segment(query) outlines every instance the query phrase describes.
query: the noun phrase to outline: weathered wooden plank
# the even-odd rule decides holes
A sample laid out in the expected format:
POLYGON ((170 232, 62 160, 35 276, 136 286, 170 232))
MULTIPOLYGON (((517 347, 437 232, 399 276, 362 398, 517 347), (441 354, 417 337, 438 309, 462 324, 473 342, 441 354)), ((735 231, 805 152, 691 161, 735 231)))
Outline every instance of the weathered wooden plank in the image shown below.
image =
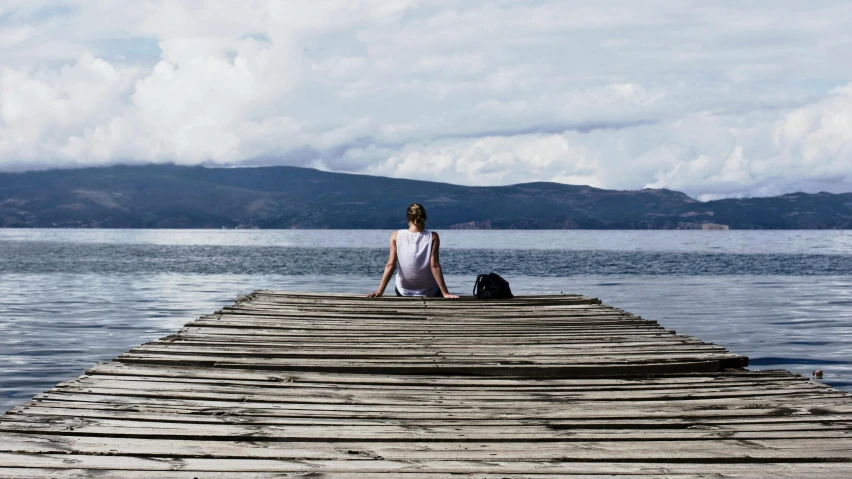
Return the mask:
MULTIPOLYGON (((424 479, 455 477, 459 475, 477 474, 477 478, 505 477, 509 473, 514 478, 534 477, 540 479, 548 479, 570 475, 596 475, 619 474, 635 476, 696 477, 734 477, 753 476, 760 473, 776 473, 784 477, 829 477, 837 473, 847 474, 849 465, 845 463, 820 463, 812 464, 790 463, 761 464, 717 463, 612 463, 556 461, 548 462, 506 462, 494 460, 484 462, 462 461, 418 461, 414 462, 382 460, 356 461, 292 461, 269 459, 250 460, 187 458, 168 460, 129 456, 53 455, 16 454, 0 453, 0 468, 23 467, 53 468, 59 474, 71 470, 112 471, 143 474, 152 472, 183 474, 184 472, 231 473, 235 471, 250 473, 290 472, 301 473, 317 471, 344 479, 369 479, 370 474, 397 474, 401 477, 424 479)), ((156 477, 191 477, 186 475, 174 476, 162 476, 158 473, 156 477)), ((215 477, 204 473, 203 478, 215 477)))
MULTIPOLYGON (((645 379, 621 379, 553 380, 549 379, 521 382, 508 380, 489 382, 472 378, 465 382, 441 382, 433 378, 425 377, 423 381, 410 380, 406 381, 393 377, 381 377, 385 380, 370 381, 367 377, 351 377, 336 375, 319 376, 310 373, 248 378, 228 372, 221 377, 211 374, 199 377, 182 376, 177 372, 169 372, 159 376, 150 376, 151 371, 139 371, 139 375, 121 374, 119 369, 119 374, 103 374, 87 375, 59 384, 60 387, 71 385, 100 384, 104 381, 114 381, 136 389, 143 387, 142 383, 177 383, 202 388, 208 385, 214 386, 239 387, 243 386, 265 388, 298 390, 303 388, 357 393, 361 391, 388 391, 388 385, 394 385, 396 391, 408 391, 420 394, 459 392, 471 396, 489 396, 494 393, 566 393, 591 391, 606 393, 611 395, 636 391, 711 389, 727 390, 755 386, 783 388, 800 386, 826 390, 831 390, 827 386, 794 376, 773 378, 698 378, 691 376, 675 380, 671 378, 645 379)), ((208 370, 214 373, 219 370, 208 370)))
POLYGON ((601 363, 593 363, 581 365, 554 365, 468 364, 443 364, 439 362, 378 367, 374 365, 353 363, 338 363, 321 365, 311 364, 297 364, 278 361, 259 361, 219 360, 206 358, 180 359, 169 356, 158 357, 148 356, 143 357, 124 355, 116 360, 127 363, 138 363, 152 365, 242 368, 275 372, 289 371, 344 372, 363 374, 401 374, 424 375, 444 374, 500 376, 511 375, 535 378, 572 377, 599 377, 603 376, 616 377, 643 376, 651 373, 658 374, 671 374, 702 371, 707 372, 716 372, 728 367, 739 367, 743 365, 741 358, 733 358, 729 361, 710 358, 704 361, 682 361, 669 360, 622 363, 613 362, 603 367, 601 363))
POLYGON ((710 372, 732 367, 743 367, 748 359, 732 353, 696 353, 659 355, 647 354, 628 357, 610 356, 588 357, 573 361, 555 358, 549 361, 544 358, 519 359, 494 357, 482 359, 461 357, 447 358, 442 355, 431 357, 404 359, 397 358, 392 361, 358 358, 353 360, 317 358, 275 358, 261 357, 249 358, 218 355, 179 355, 127 352, 117 358, 119 362, 155 365, 239 368, 276 371, 309 371, 398 374, 442 374, 513 375, 531 377, 570 377, 623 376, 704 371, 710 372))
POLYGON ((133 393, 126 390, 111 390, 112 394, 102 395, 91 392, 65 392, 59 388, 36 396, 39 406, 45 401, 96 403, 120 405, 195 407, 235 407, 235 402, 240 403, 238 408, 242 413, 255 409, 337 411, 359 414, 368 412, 403 413, 418 405, 413 415, 445 411, 456 413, 464 412, 512 415, 562 418, 587 417, 583 414, 599 414, 605 417, 625 417, 631 414, 650 414, 669 413, 684 414, 702 410, 715 411, 719 417, 743 409, 762 409, 772 411, 776 415, 807 414, 832 414, 848 410, 849 400, 848 395, 813 392, 804 392, 766 397, 758 395, 738 397, 734 402, 727 397, 693 398, 658 396, 652 400, 630 401, 628 395, 609 400, 603 399, 587 401, 576 400, 504 401, 453 401, 419 400, 412 395, 375 399, 353 397, 348 401, 310 397, 285 397, 271 396, 267 401, 255 401, 244 395, 225 396, 207 393, 202 388, 192 393, 194 397, 178 397, 180 393, 173 394, 165 393, 147 395, 143 392, 133 393), (830 406, 832 412, 822 412, 830 406), (578 411, 567 411, 567 406, 578 411))
MULTIPOLYGON (((249 479, 309 476, 315 478, 357 479, 392 478, 415 479, 456 479, 460 476, 478 479, 506 479, 508 473, 480 473, 476 472, 448 473, 377 471, 364 473, 331 471, 303 473, 275 472, 218 472, 196 471, 157 471, 155 477, 163 479, 199 479, 199 475, 205 479, 249 479)), ((153 474, 149 471, 110 471, 87 469, 53 469, 49 468, 31 469, 11 469, 1 469, 2 477, 12 479, 37 479, 46 478, 55 479, 59 477, 82 478, 96 477, 106 479, 116 478, 121 479, 150 478, 153 474)), ((557 475, 530 472, 521 474, 511 474, 511 479, 550 479, 566 477, 598 477, 602 474, 612 478, 612 472, 600 473, 591 476, 586 472, 564 472, 557 475)), ((706 472, 677 474, 665 473, 664 477, 673 479, 710 477, 721 479, 732 477, 746 477, 736 472, 731 475, 721 472, 712 473, 706 472)), ((831 469, 817 469, 830 475, 819 475, 823 478, 848 477, 839 472, 843 469, 836 466, 831 469), (833 476, 826 471, 835 471, 833 476)), ((785 478, 791 477, 798 478, 803 477, 799 471, 799 475, 782 473, 771 476, 785 478)), ((630 477, 659 477, 652 475, 630 473, 630 477)))
POLYGON ((715 353, 723 357, 736 357, 722 348, 710 346, 676 345, 649 347, 617 348, 552 348, 548 350, 520 350, 509 352, 504 349, 470 347, 462 350, 439 347, 429 347, 425 346, 390 349, 354 348, 349 349, 301 348, 230 346, 221 347, 179 343, 149 344, 128 350, 128 355, 141 355, 146 354, 180 356, 208 356, 252 358, 279 358, 319 360, 323 361, 338 359, 344 360, 391 361, 398 363, 411 360, 431 359, 437 356, 448 362, 453 361, 490 360, 497 361, 523 358, 534 362, 569 362, 592 363, 598 360, 620 359, 625 361, 659 356, 663 357, 691 355, 704 355, 715 353))
POLYGON ((235 395, 231 397, 206 393, 202 391, 182 394, 128 394, 121 390, 108 394, 51 392, 37 395, 36 400, 96 403, 107 404, 115 406, 142 407, 156 406, 209 409, 218 413, 232 409, 240 414, 361 415, 383 414, 388 416, 405 415, 416 408, 415 416, 430 417, 438 415, 466 417, 571 418, 581 415, 585 417, 682 417, 686 415, 706 413, 711 416, 766 414, 782 416, 797 414, 826 414, 849 412, 849 397, 818 394, 785 395, 783 403, 769 401, 760 397, 740 397, 733 406, 730 398, 693 399, 689 400, 660 398, 655 401, 558 401, 533 403, 522 401, 469 402, 398 400, 359 400, 343 401, 333 398, 300 398, 291 400, 273 397, 269 398, 235 395))
POLYGON ((698 427, 702 426, 765 427, 776 429, 795 428, 852 427, 852 412, 841 414, 752 415, 743 417, 718 415, 712 416, 631 418, 623 417, 612 419, 592 417, 575 417, 566 419, 501 417, 497 418, 469 417, 398 417, 391 415, 383 417, 340 416, 336 417, 302 417, 298 415, 267 416, 243 414, 216 415, 195 409, 167 409, 142 407, 138 408, 122 409, 90 403, 40 401, 38 405, 20 406, 11 409, 4 420, 25 421, 38 421, 39 416, 104 419, 120 419, 172 423, 191 423, 278 425, 340 426, 389 424, 395 425, 450 426, 468 425, 509 427, 515 425, 523 426, 534 424, 566 428, 609 429, 615 427, 642 429, 698 427))
POLYGON ((378 391, 387 392, 389 383, 397 385, 395 390, 416 392, 422 394, 456 392, 474 396, 489 396, 494 393, 565 393, 594 391, 615 394, 636 391, 683 390, 703 390, 711 389, 722 390, 743 389, 755 386, 780 388, 793 387, 805 387, 829 390, 828 386, 796 377, 758 380, 733 378, 725 380, 698 381, 688 377, 680 381, 663 381, 650 379, 632 380, 627 379, 615 380, 594 378, 581 382, 577 380, 566 381, 562 384, 553 384, 550 379, 520 384, 508 382, 495 384, 483 383, 445 384, 432 380, 424 382, 381 382, 357 381, 332 375, 321 380, 306 378, 298 374, 261 380, 246 378, 201 378, 193 377, 108 374, 84 375, 84 376, 56 385, 60 387, 70 385, 101 384, 105 381, 114 381, 116 385, 125 384, 129 387, 138 388, 149 382, 154 383, 179 384, 189 387, 249 387, 296 390, 308 389, 321 391, 331 389, 339 391, 366 392, 378 391))
MULTIPOLYGON (((269 340, 304 341, 326 341, 331 342, 365 344, 374 342, 378 344, 389 343, 419 343, 425 340, 443 344, 471 344, 471 338, 477 338, 474 334, 451 336, 427 335, 393 336, 371 339, 369 335, 352 333, 321 337, 301 331, 288 331, 288 328, 271 329, 267 328, 233 327, 228 326, 218 327, 214 325, 210 327, 188 327, 181 331, 176 337, 199 334, 222 337, 247 336, 269 340)), ((591 333, 551 334, 530 334, 520 333, 513 335, 502 334, 498 335, 485 334, 481 336, 483 343, 486 337, 489 344, 502 344, 509 345, 519 343, 525 344, 529 343, 552 344, 569 343, 573 341, 598 341, 615 342, 621 340, 641 341, 646 340, 659 341, 669 337, 674 341, 679 341, 680 337, 675 337, 673 333, 665 331, 635 332, 622 332, 600 331, 591 333)))
POLYGON ((67 383, 50 390, 56 393, 84 392, 105 394, 98 391, 109 390, 111 395, 123 390, 130 394, 138 394, 141 389, 147 396, 151 393, 194 393, 202 389, 207 393, 223 396, 236 395, 241 397, 308 398, 312 397, 335 398, 350 402, 357 399, 382 400, 410 397, 418 401, 439 400, 449 403, 456 400, 468 403, 475 401, 524 401, 529 403, 603 400, 611 401, 620 397, 632 401, 643 401, 664 398, 668 400, 681 399, 696 400, 700 399, 746 397, 758 396, 764 398, 780 396, 821 393, 823 388, 804 382, 788 384, 783 389, 774 384, 720 388, 707 386, 700 388, 667 388, 661 385, 655 388, 620 390, 573 389, 569 390, 547 389, 528 391, 488 391, 418 388, 414 389, 400 388, 391 393, 385 388, 350 388, 295 386, 291 383, 268 384, 263 386, 249 385, 220 385, 178 382, 152 381, 125 381, 100 378, 96 380, 67 383))
MULTIPOLYGON (((371 471, 366 473, 350 472, 330 471, 303 473, 313 478, 357 479, 392 478, 415 479, 456 479, 460 476, 478 479, 506 479, 508 473, 483 473, 475 472, 445 473, 382 471, 371 471)), ((757 477, 753 475, 748 476, 738 471, 727 474, 727 467, 713 473, 709 472, 697 473, 668 473, 661 469, 655 474, 648 472, 655 469, 649 469, 639 473, 613 472, 624 470, 612 468, 609 472, 598 472, 592 475, 588 472, 564 472, 557 474, 540 474, 533 472, 511 474, 511 479, 552 479, 566 477, 580 477, 584 478, 627 474, 631 477, 659 477, 663 473, 665 478, 678 479, 714 477, 718 479, 746 477, 757 477)), ((148 478, 152 477, 151 471, 110 471, 86 469, 53 469, 45 468, 32 473, 33 469, 2 469, 3 477, 11 479, 32 479, 64 477, 79 478, 96 477, 106 479, 116 478, 121 479, 148 478)), ((299 477, 301 473, 275 472, 218 472, 196 471, 158 471, 155 477, 165 479, 199 479, 199 475, 205 479, 247 479, 291 477, 299 477)), ((847 478, 841 466, 830 466, 813 470, 822 478, 847 478)), ((801 478, 805 472, 799 469, 799 472, 782 472, 775 474, 771 473, 759 477, 788 478, 801 478)), ((780 465, 777 469, 784 471, 787 465, 780 465)))
POLYGON ((177 457, 246 458, 267 458, 291 460, 374 460, 380 458, 392 460, 491 460, 528 461, 603 460, 657 462, 705 459, 736 461, 825 461, 852 462, 852 450, 842 441, 832 438, 739 440, 734 439, 643 441, 572 441, 550 442, 505 441, 434 442, 406 441, 335 441, 332 433, 321 441, 280 441, 256 439, 252 441, 120 438, 58 435, 26 434, 5 432, 0 451, 6 452, 50 454, 97 454, 107 451, 113 454, 177 457))
POLYGON ((729 370, 715 374, 697 373, 684 373, 675 375, 655 376, 647 376, 635 378, 550 378, 531 381, 527 378, 519 376, 506 376, 494 378, 484 377, 434 376, 377 375, 300 372, 294 371, 283 375, 239 369, 230 370, 226 368, 209 369, 185 367, 166 367, 110 362, 96 365, 86 372, 91 375, 101 374, 135 376, 156 376, 160 377, 265 381, 274 382, 311 382, 341 384, 410 385, 438 386, 443 385, 466 386, 476 388, 501 386, 530 387, 589 384, 593 387, 622 384, 664 384, 690 382, 703 383, 733 380, 766 381, 805 381, 802 377, 786 371, 767 371, 729 370))
POLYGON ((196 423, 189 428, 180 423, 107 419, 58 418, 38 417, 29 419, 12 417, 0 423, 0 431, 7 432, 72 436, 156 438, 171 439, 241 440, 252 441, 265 440, 288 441, 316 440, 337 441, 438 441, 442 442, 479 441, 520 441, 545 442, 619 440, 643 441, 727 439, 751 440, 772 439, 848 438, 852 435, 852 428, 845 424, 831 426, 822 424, 780 425, 699 426, 662 428, 623 428, 613 424, 606 428, 570 427, 555 427, 549 424, 520 424, 483 426, 478 424, 454 425, 373 424, 365 425, 277 425, 267 424, 261 428, 256 425, 213 423, 196 423))
MULTIPOLYGON (((712 383, 617 384, 592 386, 548 386, 519 388, 508 386, 484 387, 467 387, 432 385, 408 385, 398 387, 394 393, 416 394, 420 397, 439 396, 462 396, 467 399, 485 399, 513 397, 528 399, 558 397, 576 399, 598 397, 610 398, 628 395, 631 401, 650 398, 662 395, 669 396, 673 394, 703 396, 728 393, 760 395, 764 390, 799 392, 826 389, 821 385, 803 381, 771 382, 718 382, 712 383)), ((198 390, 202 388, 211 391, 289 395, 324 394, 334 394, 352 396, 363 396, 386 395, 388 391, 386 385, 375 385, 303 382, 294 380, 274 382, 248 381, 219 381, 198 379, 166 378, 135 376, 99 376, 93 377, 88 376, 57 385, 58 390, 69 390, 69 388, 104 387, 117 389, 172 390, 198 390)))
POLYGON ((296 338, 290 339, 286 336, 268 337, 264 335, 242 334, 214 334, 219 331, 203 332, 197 330, 168 336, 149 344, 164 344, 181 343, 189 345, 268 347, 319 348, 390 349, 412 347, 419 347, 423 345, 439 345, 443 348, 466 349, 473 347, 496 349, 504 349, 510 347, 527 350, 534 349, 545 351, 552 347, 565 348, 624 348, 662 346, 674 344, 687 345, 709 345, 693 338, 682 336, 673 337, 666 335, 632 336, 601 336, 589 339, 579 338, 562 338, 554 340, 542 340, 526 338, 507 338, 498 342, 492 340, 475 346, 469 341, 455 341, 450 338, 439 341, 418 341, 388 338, 384 341, 378 341, 367 343, 355 343, 334 338, 296 338))
POLYGON ((525 359, 524 364, 540 363, 544 364, 618 362, 675 357, 677 361, 692 359, 735 358, 740 356, 715 348, 672 347, 662 348, 637 348, 629 350, 602 348, 552 350, 545 354, 537 354, 521 351, 516 353, 482 350, 478 351, 474 348, 460 351, 436 347, 414 347, 395 350, 373 351, 366 349, 349 351, 300 348, 285 349, 269 348, 198 347, 180 344, 175 346, 163 345, 148 345, 131 349, 126 355, 131 356, 173 356, 177 358, 187 356, 222 357, 228 359, 233 356, 241 358, 290 359, 304 359, 320 361, 336 361, 393 362, 399 364, 411 362, 419 363, 425 360, 429 362, 436 356, 447 362, 493 362, 497 364, 525 359))
POLYGON ((552 323, 575 324, 584 320, 591 322, 612 322, 616 320, 631 322, 645 321, 649 324, 657 324, 656 321, 644 319, 638 316, 612 309, 598 308, 545 309, 527 308, 504 309, 500 311, 501 317, 499 321, 483 307, 466 310, 444 310, 433 308, 420 308, 405 310, 383 310, 375 309, 361 310, 350 308, 337 308, 310 309, 302 308, 270 307, 268 308, 225 308, 215 313, 200 317, 208 319, 220 318, 245 319, 279 319, 287 321, 303 320, 313 322, 334 324, 362 320, 368 323, 381 321, 400 322, 411 322, 413 318, 423 318, 450 324, 463 324, 473 322, 488 324, 500 323, 515 324, 533 321, 539 321, 547 324, 552 323))
POLYGON ((551 327, 580 327, 586 324, 595 324, 630 327, 641 326, 660 328, 657 322, 615 312, 608 313, 599 311, 569 314, 554 312, 547 314, 527 312, 519 313, 500 312, 501 315, 509 315, 504 319, 483 312, 448 315, 432 311, 419 311, 411 313, 380 313, 372 311, 368 314, 345 311, 335 312, 318 312, 296 311, 290 313, 278 310, 229 310, 218 313, 199 317, 196 321, 208 321, 223 320, 239 322, 270 322, 275 321, 287 324, 303 324, 314 326, 341 327, 363 321, 365 326, 375 326, 384 324, 398 327, 408 324, 414 327, 427 327, 435 324, 439 324, 461 328, 472 325, 507 328, 528 326, 535 324, 551 327))

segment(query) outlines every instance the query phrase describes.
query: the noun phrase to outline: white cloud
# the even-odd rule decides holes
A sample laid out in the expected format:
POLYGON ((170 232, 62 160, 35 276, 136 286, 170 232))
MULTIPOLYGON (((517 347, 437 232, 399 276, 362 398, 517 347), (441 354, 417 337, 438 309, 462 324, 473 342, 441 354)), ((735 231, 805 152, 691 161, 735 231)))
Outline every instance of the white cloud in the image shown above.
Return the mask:
POLYGON ((582 145, 573 144, 565 135, 556 134, 546 135, 533 134, 508 137, 488 137, 456 140, 407 145, 399 151, 393 152, 389 159, 367 168, 369 172, 381 175, 391 175, 434 180, 445 180, 458 183, 481 185, 502 184, 524 181, 531 181, 541 177, 550 179, 561 178, 584 178, 589 185, 600 182, 594 175, 599 167, 597 157, 582 145))
POLYGON ((30 26, 21 26, 17 27, 0 28, 0 48, 7 48, 16 46, 24 42, 33 36, 35 29, 30 26))
POLYGON ((846 23, 852 12, 849 2, 643 2, 642 6, 628 0, 555 2, 282 1, 200 1, 92 2, 80 0, 59 5, 48 1, 7 2, 0 9, 0 169, 135 162, 287 164, 479 185, 540 181, 583 183, 606 188, 668 187, 703 198, 771 194, 800 189, 852 191, 852 64, 843 61, 852 44, 846 23))

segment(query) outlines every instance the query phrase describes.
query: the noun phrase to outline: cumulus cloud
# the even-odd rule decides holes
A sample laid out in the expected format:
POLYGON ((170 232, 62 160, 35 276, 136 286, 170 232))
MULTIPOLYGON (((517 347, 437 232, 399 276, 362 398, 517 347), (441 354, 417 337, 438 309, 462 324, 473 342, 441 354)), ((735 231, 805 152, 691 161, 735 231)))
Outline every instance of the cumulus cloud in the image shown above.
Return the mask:
POLYGON ((662 187, 682 190, 699 198, 775 194, 797 190, 851 191, 852 185, 852 65, 843 61, 852 44, 845 20, 852 12, 849 2, 667 2, 652 0, 641 5, 626 0, 557 2, 286 1, 272 0, 239 2, 183 0, 132 2, 49 1, 3 2, 0 11, 0 169, 157 162, 218 165, 291 164, 333 170, 482 185, 551 181, 624 189, 662 187))

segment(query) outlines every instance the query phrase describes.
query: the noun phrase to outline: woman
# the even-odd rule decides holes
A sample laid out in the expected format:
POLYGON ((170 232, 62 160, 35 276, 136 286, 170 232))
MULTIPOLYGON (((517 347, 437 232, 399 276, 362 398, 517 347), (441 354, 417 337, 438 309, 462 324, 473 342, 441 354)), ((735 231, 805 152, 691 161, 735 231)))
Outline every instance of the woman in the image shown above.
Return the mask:
POLYGON ((396 276, 395 287, 397 296, 422 296, 452 298, 458 298, 458 296, 450 294, 447 289, 439 260, 439 234, 425 229, 427 215, 424 207, 417 203, 412 203, 407 210, 408 229, 393 232, 390 239, 390 254, 378 289, 366 296, 371 297, 382 296, 395 269, 399 266, 396 276))

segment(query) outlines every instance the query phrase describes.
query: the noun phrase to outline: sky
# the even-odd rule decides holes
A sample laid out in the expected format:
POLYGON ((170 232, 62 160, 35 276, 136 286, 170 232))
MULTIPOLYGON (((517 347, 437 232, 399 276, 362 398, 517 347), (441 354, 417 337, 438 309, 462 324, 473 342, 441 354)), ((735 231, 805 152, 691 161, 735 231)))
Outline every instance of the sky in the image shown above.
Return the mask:
POLYGON ((0 0, 0 172, 120 164, 168 163, 215 166, 295 165, 336 171, 477 185, 501 185, 544 180, 614 189, 670 188, 702 200, 824 191, 852 192, 852 1, 745 0, 443 1, 438 0, 322 1, 82 0, 78 1, 0 0))

